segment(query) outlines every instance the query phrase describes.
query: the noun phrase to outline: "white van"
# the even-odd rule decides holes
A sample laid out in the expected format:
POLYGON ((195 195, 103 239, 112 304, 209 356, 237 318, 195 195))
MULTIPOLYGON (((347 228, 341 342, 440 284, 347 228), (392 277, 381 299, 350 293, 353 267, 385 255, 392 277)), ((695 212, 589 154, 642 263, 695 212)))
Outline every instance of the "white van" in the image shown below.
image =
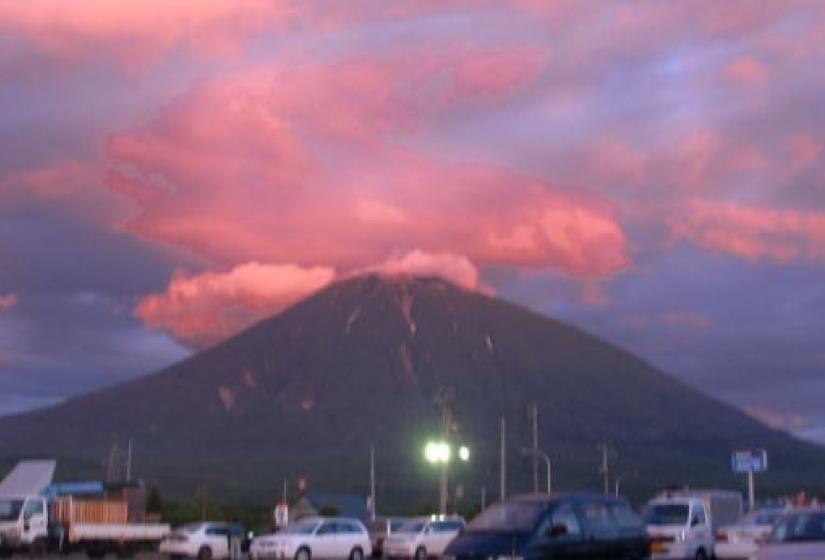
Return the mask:
POLYGON ((681 491, 665 493, 652 500, 645 509, 644 518, 651 541, 651 551, 653 559, 678 559, 705 560, 714 557, 715 532, 719 527, 734 523, 742 514, 743 501, 740 493, 728 491, 681 491))

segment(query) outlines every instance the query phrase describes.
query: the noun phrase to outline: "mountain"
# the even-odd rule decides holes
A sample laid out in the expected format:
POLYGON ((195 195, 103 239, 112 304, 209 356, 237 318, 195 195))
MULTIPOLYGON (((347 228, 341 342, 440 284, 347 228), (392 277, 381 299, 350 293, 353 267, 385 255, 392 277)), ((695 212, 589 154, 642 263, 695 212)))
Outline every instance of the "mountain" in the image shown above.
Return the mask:
POLYGON ((483 485, 491 498, 498 494, 499 416, 507 417, 509 492, 527 490, 532 470, 519 451, 530 442, 526 408, 529 402, 539 403, 540 447, 552 456, 556 489, 601 488, 598 442, 610 442, 612 473, 625 474, 622 487, 638 498, 671 483, 744 487, 744 478, 730 473, 730 452, 755 445, 769 449, 770 472, 757 478, 759 489, 787 491, 821 484, 825 470, 825 449, 793 439, 663 374, 635 356, 582 331, 506 301, 471 292, 435 278, 363 276, 336 283, 292 307, 215 346, 155 374, 79 397, 54 407, 0 419, 0 459, 8 462, 24 456, 54 456, 61 459, 62 476, 100 476, 111 445, 134 441, 134 472, 169 494, 191 495, 200 483, 226 499, 270 503, 278 497, 283 480, 305 479, 311 490, 367 493, 369 445, 375 443, 379 501, 386 506, 410 510, 436 503, 437 473, 421 456, 426 440, 438 434, 439 416, 433 397, 451 393, 458 438, 472 448, 471 462, 451 469, 451 478, 465 489, 464 501, 476 501, 483 485))

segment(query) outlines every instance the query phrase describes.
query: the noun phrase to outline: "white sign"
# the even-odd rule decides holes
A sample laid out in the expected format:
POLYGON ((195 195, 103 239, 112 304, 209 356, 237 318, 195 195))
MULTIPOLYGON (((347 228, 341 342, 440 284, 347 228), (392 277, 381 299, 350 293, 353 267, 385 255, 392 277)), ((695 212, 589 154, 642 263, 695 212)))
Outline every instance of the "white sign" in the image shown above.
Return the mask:
POLYGON ((750 450, 742 450, 734 452, 732 456, 732 467, 734 471, 740 473, 749 473, 747 472, 758 473, 767 470, 768 465, 767 460, 767 453, 765 449, 752 449, 750 450))
POLYGON ((274 512, 274 518, 275 526, 279 528, 284 527, 288 525, 289 519, 289 509, 287 504, 283 503, 280 503, 276 505, 274 512))

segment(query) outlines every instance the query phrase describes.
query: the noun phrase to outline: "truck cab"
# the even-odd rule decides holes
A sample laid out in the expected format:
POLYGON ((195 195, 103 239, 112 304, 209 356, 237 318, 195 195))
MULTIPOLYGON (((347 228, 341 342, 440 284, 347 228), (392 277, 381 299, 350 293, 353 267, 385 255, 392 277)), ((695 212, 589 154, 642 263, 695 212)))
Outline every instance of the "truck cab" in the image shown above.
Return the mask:
POLYGON ((46 499, 42 496, 31 495, 23 496, 0 497, 0 551, 7 551, 21 547, 29 547, 40 544, 44 545, 48 536, 48 511, 46 499))
POLYGON ((663 559, 702 559, 711 558, 713 554, 714 536, 708 511, 704 500, 698 498, 682 497, 657 498, 649 503, 644 513, 644 519, 651 542, 652 558, 663 559))

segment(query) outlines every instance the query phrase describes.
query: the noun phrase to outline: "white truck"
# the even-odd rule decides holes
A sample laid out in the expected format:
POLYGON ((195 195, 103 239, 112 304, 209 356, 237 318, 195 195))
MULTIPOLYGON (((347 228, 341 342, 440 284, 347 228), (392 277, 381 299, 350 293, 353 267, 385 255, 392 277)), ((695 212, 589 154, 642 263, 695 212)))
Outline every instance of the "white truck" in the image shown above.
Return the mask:
POLYGON ((33 556, 43 556, 49 549, 64 552, 83 549, 90 558, 99 558, 108 553, 114 553, 121 557, 131 556, 143 546, 157 543, 171 532, 168 524, 131 523, 127 521, 126 502, 99 500, 76 500, 70 497, 50 500, 40 494, 26 495, 0 497, 0 556, 10 556, 16 552, 26 552, 33 556))
POLYGON ((648 503, 644 513, 653 559, 707 560, 714 556, 715 533, 719 527, 735 523, 742 513, 743 501, 741 494, 733 491, 708 490, 704 491, 686 491, 668 492, 660 495, 648 503))

